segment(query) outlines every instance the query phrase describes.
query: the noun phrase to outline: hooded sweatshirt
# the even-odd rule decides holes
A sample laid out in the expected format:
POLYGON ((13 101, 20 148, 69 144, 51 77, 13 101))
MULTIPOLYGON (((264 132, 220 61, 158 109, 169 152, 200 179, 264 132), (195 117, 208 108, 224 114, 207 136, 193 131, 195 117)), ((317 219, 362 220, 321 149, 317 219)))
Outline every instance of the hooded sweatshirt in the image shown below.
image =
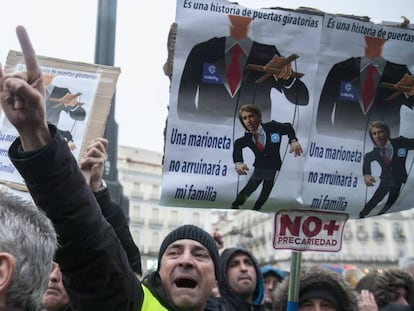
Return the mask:
POLYGON ((227 248, 222 253, 220 257, 220 273, 218 285, 222 303, 226 306, 226 310, 231 311, 261 311, 265 310, 264 305, 264 283, 256 258, 248 251, 242 248, 227 248), (249 303, 241 299, 230 287, 227 275, 227 271, 229 260, 237 253, 241 253, 247 255, 253 263, 256 273, 257 283, 253 296, 253 302, 249 303))

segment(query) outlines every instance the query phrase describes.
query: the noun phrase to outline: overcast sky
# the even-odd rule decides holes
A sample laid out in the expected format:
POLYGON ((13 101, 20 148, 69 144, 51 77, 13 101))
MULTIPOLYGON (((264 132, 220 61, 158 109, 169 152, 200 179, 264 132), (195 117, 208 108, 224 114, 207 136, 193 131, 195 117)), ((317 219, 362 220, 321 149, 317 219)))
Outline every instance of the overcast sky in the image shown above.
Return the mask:
MULTIPOLYGON (((162 134, 167 114, 167 108, 169 97, 169 79, 163 75, 162 67, 167 57, 166 43, 169 27, 175 18, 175 0, 148 1, 126 0, 119 0, 117 11, 115 66, 122 68, 117 88, 115 115, 119 128, 119 144, 162 152, 163 140, 162 134)), ((92 63, 94 58, 97 4, 97 0, 72 0, 68 1, 58 0, 13 0, 3 4, 0 14, 0 61, 4 63, 9 50, 21 50, 15 35, 15 27, 20 24, 26 27, 30 35, 36 51, 40 55, 92 63)), ((389 21, 401 22, 403 14, 414 23, 414 0, 301 0, 242 0, 237 3, 253 8, 273 7, 296 8, 301 6, 317 8, 326 12, 370 16, 374 22, 389 21)))

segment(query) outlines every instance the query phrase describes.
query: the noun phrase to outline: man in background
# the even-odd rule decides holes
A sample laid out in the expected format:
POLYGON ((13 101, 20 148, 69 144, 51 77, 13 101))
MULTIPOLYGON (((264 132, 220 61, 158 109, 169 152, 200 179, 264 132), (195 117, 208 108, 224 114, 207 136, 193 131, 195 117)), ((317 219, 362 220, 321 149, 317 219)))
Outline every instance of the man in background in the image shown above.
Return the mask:
POLYGON ((242 248, 227 248, 221 253, 220 260, 220 267, 219 290, 221 296, 220 300, 225 304, 226 310, 231 311, 261 311, 265 310, 263 301, 264 297, 264 285, 262 276, 255 257, 248 251, 242 248))
POLYGON ((265 307, 269 310, 273 309, 272 308, 273 302, 273 296, 275 291, 280 283, 284 280, 285 274, 285 272, 271 265, 265 265, 260 268, 260 270, 264 280, 265 296, 264 295, 265 303, 265 307))
POLYGON ((43 309, 40 311, 71 311, 69 304, 69 297, 64 287, 63 283, 62 276, 59 266, 56 262, 53 262, 52 268, 52 272, 50 274, 49 280, 48 287, 46 291, 42 297, 42 305, 43 309))
MULTIPOLYGON (((130 267, 126 254, 113 228, 103 217, 101 210, 65 141, 59 134, 55 126, 46 123, 45 88, 40 68, 32 45, 24 27, 18 26, 16 31, 23 53, 27 71, 7 74, 0 67, 0 101, 4 112, 19 134, 19 138, 14 141, 9 150, 9 157, 25 181, 33 199, 46 214, 55 226, 60 246, 55 255, 55 260, 60 266, 72 307, 81 310, 135 310, 192 310, 203 311, 214 286, 218 272, 218 251, 214 239, 204 230, 191 224, 179 227, 167 235, 160 248, 158 269, 150 277, 147 282, 140 282, 130 267)), ((53 254, 50 254, 50 263, 44 266, 48 269, 44 284, 51 270, 51 261, 53 254)), ((37 286, 43 294, 45 286, 37 286)), ((31 266, 28 271, 33 272, 31 266)))
POLYGON ((51 222, 44 213, 39 210, 33 205, 16 196, 4 192, 0 192, 0 310, 33 311, 38 311, 40 307, 41 298, 47 286, 49 276, 52 266, 52 262, 57 246, 57 237, 55 231, 51 222))
MULTIPOLYGON (((356 295, 352 288, 348 285, 340 274, 319 266, 303 267, 299 277, 298 300, 298 311, 315 311, 319 310, 330 311, 360 311, 357 301, 356 295)), ((276 290, 274 297, 273 311, 287 311, 289 284, 290 277, 287 277, 282 284, 280 284, 276 290)))

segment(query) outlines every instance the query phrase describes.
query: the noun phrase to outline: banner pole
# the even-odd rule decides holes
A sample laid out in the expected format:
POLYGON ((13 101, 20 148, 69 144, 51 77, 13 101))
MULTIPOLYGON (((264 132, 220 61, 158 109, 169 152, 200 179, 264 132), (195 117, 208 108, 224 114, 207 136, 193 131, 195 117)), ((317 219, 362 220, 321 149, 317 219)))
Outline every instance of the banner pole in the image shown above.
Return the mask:
POLYGON ((291 265, 290 270, 289 283, 288 294, 287 311, 298 311, 299 291, 299 284, 301 268, 301 261, 302 253, 299 251, 292 251, 291 265))

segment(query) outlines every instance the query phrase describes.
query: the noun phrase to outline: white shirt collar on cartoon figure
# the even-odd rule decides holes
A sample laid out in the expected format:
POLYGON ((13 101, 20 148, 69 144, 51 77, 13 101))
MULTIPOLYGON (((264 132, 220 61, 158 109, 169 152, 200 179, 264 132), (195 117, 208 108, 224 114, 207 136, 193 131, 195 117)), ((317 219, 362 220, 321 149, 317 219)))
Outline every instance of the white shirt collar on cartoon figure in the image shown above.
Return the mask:
POLYGON ((361 59, 360 70, 361 72, 365 70, 365 69, 368 65, 373 64, 376 68, 379 74, 382 75, 383 72, 385 67, 386 61, 382 56, 377 58, 373 60, 371 60, 364 56, 362 56, 361 59))
POLYGON ((260 123, 256 131, 251 133, 256 133, 260 135, 258 136, 265 135, 265 132, 261 124, 260 123))
POLYGON ((238 43, 242 49, 245 55, 248 55, 253 44, 253 41, 248 37, 247 36, 242 39, 238 41, 237 41, 233 38, 229 36, 227 38, 226 36, 225 49, 225 53, 226 53, 232 48, 234 44, 238 43))
POLYGON ((255 133, 259 134, 258 135, 258 139, 260 143, 264 146, 265 146, 266 142, 266 134, 261 124, 260 124, 257 130, 258 131, 252 132, 252 138, 255 143, 255 139, 253 135, 255 133))

